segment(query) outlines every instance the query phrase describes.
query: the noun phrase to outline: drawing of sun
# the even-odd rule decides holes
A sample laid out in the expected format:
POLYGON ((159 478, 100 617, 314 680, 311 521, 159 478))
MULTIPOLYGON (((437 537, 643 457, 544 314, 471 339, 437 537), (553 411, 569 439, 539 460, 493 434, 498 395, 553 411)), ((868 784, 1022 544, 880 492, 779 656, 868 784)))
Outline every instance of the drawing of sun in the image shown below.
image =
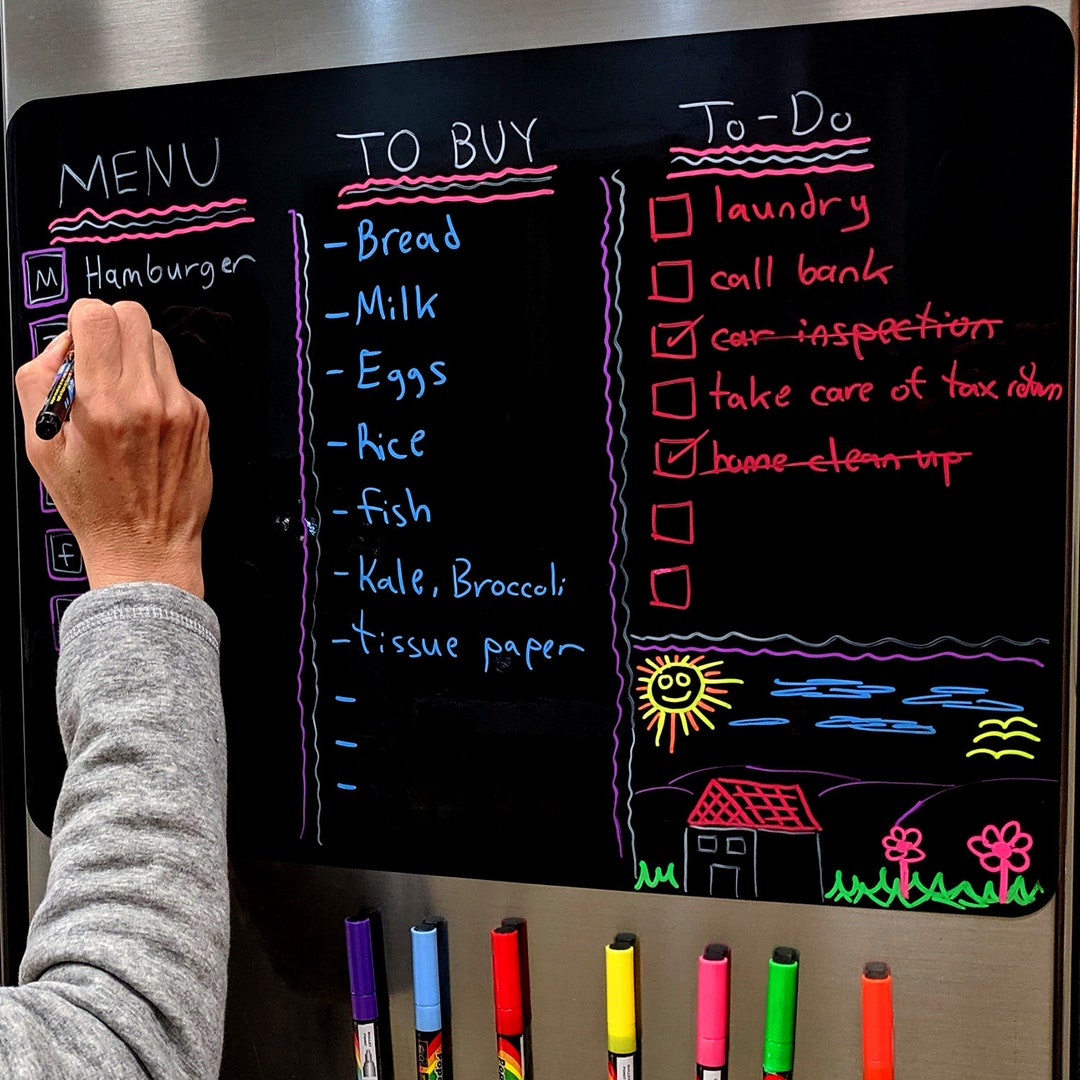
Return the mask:
POLYGON ((743 679, 719 679, 715 670, 722 666, 723 660, 705 662, 704 654, 694 657, 669 654, 647 660, 646 665, 636 665, 643 674, 636 688, 640 701, 639 710, 648 721, 647 730, 656 730, 656 746, 660 746, 665 727, 669 733, 668 753, 673 753, 679 725, 684 735, 700 731, 699 721, 712 731, 716 729, 706 714, 714 712, 717 705, 730 709, 731 705, 721 700, 719 696, 727 693, 722 684, 743 684, 743 679))

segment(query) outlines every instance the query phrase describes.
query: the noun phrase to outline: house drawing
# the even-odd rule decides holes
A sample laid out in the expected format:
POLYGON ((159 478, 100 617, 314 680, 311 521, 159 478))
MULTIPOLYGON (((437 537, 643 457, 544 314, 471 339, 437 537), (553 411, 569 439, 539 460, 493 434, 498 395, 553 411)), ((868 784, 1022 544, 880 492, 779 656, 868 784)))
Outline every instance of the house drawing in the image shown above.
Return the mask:
POLYGON ((688 818, 684 836, 684 890, 687 894, 740 899, 823 902, 820 826, 812 814, 800 785, 721 778, 714 778, 709 781, 688 818))

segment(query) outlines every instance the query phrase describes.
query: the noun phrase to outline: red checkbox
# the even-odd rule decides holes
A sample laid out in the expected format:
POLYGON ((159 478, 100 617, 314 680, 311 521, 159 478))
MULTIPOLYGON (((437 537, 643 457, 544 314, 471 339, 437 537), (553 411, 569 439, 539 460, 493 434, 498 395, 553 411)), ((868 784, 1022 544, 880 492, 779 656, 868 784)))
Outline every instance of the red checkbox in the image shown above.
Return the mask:
POLYGON ((707 436, 706 432, 694 438, 686 439, 658 439, 655 444, 655 454, 654 475, 658 476, 681 479, 690 478, 697 474, 697 449, 699 442, 707 436))
POLYGON ((654 264, 651 269, 652 292, 648 299, 666 302, 684 303, 693 299, 693 271, 692 260, 681 260, 677 261, 661 261, 654 264))
POLYGON ((650 232, 653 242, 660 240, 691 237, 693 230, 693 217, 689 192, 677 195, 656 197, 649 199, 650 232))
POLYGON ((691 546, 694 542, 694 508, 692 500, 680 503, 668 504, 652 504, 652 527, 651 536, 653 540, 691 546))
POLYGON ((652 383, 652 412, 655 417, 678 420, 690 420, 696 418, 696 386, 694 378, 688 377, 652 383))
POLYGON ((697 354, 696 349, 696 326, 704 319, 703 315, 696 319, 657 324, 652 327, 651 334, 652 356, 656 358, 675 359, 695 359, 697 354))
POLYGON ((685 610, 690 606, 691 596, 690 568, 686 565, 673 567, 661 568, 652 570, 650 580, 652 597, 649 606, 653 606, 685 610))

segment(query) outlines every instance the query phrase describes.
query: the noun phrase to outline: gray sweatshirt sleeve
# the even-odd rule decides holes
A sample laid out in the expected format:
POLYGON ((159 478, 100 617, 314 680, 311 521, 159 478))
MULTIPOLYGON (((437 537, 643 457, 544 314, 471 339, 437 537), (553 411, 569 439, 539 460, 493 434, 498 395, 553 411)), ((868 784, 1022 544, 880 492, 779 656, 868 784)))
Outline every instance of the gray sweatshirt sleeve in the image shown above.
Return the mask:
POLYGON ((58 715, 68 766, 56 809, 51 848, 51 868, 45 897, 32 921, 18 987, 0 991, 0 1076, 14 1080, 216 1078, 220 1066, 228 945, 228 895, 225 832, 226 753, 219 676, 219 630, 214 613, 198 598, 166 584, 133 584, 91 591, 73 603, 63 618, 57 686, 58 715))

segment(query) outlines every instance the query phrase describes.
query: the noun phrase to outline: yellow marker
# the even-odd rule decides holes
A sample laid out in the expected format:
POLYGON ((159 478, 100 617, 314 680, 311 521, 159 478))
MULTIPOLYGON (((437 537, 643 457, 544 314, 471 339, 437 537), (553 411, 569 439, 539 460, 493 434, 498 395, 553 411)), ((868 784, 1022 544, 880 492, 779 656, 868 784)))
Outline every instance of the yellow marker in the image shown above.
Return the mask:
POLYGON ((636 1080, 637 1033, 635 966, 636 938, 634 934, 621 933, 605 948, 607 1017, 608 1075, 613 1080, 636 1080))

